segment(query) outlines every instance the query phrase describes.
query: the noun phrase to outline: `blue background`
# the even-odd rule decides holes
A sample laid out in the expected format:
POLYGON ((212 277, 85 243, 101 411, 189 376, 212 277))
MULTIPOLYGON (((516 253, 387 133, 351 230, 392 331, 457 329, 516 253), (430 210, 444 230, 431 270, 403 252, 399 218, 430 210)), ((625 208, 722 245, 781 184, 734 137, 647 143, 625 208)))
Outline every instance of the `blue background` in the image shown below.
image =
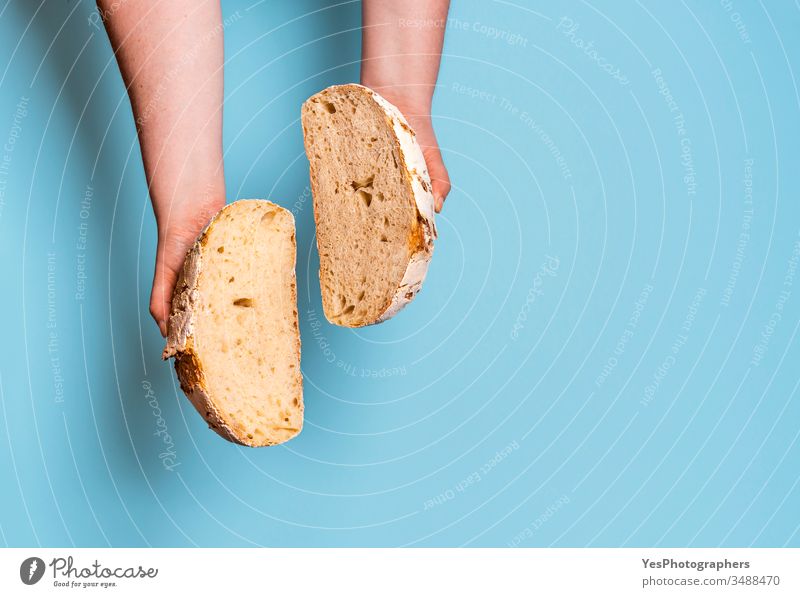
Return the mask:
POLYGON ((800 546, 798 307, 800 100, 795 72, 800 60, 800 10, 795 2, 454 2, 433 116, 454 187, 438 223, 440 234, 426 286, 412 305, 387 324, 355 331, 330 326, 321 315, 308 174, 298 118, 301 101, 329 84, 358 80, 360 5, 356 3, 226 1, 225 151, 229 198, 267 197, 294 211, 298 227, 298 279, 307 419, 301 436, 282 447, 254 450, 228 444, 210 431, 180 392, 171 366, 159 360, 163 342, 147 311, 156 237, 129 103, 93 1, 9 0, 0 9, 0 172, 0 314, 0 542, 13 546, 394 546, 800 546), (164 437, 156 435, 160 412, 180 465, 164 468, 164 437), (84 271, 85 295, 76 295, 84 271))

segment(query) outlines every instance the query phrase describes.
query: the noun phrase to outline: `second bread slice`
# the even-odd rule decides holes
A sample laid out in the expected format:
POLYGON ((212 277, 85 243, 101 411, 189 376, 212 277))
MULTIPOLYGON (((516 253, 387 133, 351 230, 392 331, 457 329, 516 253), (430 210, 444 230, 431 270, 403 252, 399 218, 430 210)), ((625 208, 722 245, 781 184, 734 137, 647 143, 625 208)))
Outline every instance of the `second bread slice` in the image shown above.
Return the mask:
POLYGON ((326 318, 333 323, 348 327, 357 327, 382 322, 393 316, 413 299, 422 286, 432 254, 435 235, 433 200, 430 180, 422 153, 412 130, 398 109, 373 91, 363 86, 351 84, 330 87, 311 97, 302 106, 302 120, 306 153, 309 161, 320 264, 320 278, 323 308, 326 318))

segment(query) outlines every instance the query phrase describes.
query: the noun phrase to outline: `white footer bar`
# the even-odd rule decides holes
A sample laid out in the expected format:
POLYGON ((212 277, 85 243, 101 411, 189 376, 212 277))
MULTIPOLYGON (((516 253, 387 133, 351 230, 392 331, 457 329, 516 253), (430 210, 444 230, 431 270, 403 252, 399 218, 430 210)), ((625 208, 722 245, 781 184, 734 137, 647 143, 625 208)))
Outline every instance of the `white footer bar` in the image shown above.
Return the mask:
POLYGON ((206 595, 216 592, 232 595, 240 592, 257 595, 385 595, 389 596, 452 595, 686 595, 777 596, 800 595, 800 549, 299 549, 10 549, 0 550, 0 595, 171 595, 178 591, 194 590, 206 595))

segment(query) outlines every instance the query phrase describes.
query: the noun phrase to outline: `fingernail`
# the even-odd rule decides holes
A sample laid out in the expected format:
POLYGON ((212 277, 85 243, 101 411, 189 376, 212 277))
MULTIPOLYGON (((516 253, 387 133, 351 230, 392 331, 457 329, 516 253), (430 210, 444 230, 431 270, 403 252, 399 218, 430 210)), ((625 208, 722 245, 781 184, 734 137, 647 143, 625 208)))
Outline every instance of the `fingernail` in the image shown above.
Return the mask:
POLYGON ((162 320, 158 320, 158 324, 162 337, 166 337, 167 333, 167 328, 166 323, 162 320))

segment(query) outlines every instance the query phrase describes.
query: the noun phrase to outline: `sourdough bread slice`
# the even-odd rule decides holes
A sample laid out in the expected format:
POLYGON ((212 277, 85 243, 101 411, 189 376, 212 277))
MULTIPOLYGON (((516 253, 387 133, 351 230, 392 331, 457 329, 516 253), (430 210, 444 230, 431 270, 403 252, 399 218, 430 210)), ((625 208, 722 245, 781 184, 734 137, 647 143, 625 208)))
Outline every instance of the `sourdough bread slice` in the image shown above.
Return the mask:
POLYGON ((390 318, 411 301, 420 289, 426 275, 436 233, 434 222, 434 204, 427 167, 414 133, 399 110, 375 92, 361 85, 350 84, 330 87, 309 98, 302 106, 302 121, 306 154, 309 160, 320 265, 320 281, 324 314, 331 323, 348 327, 358 327, 381 322, 390 318))
POLYGON ((303 423, 303 406, 295 270, 295 228, 292 213, 270 202, 259 200, 241 200, 225 206, 211 221, 188 252, 173 295, 164 359, 175 356, 175 365, 181 387, 191 402, 213 430, 230 441, 249 446, 267 446, 285 442, 299 433, 303 423))

